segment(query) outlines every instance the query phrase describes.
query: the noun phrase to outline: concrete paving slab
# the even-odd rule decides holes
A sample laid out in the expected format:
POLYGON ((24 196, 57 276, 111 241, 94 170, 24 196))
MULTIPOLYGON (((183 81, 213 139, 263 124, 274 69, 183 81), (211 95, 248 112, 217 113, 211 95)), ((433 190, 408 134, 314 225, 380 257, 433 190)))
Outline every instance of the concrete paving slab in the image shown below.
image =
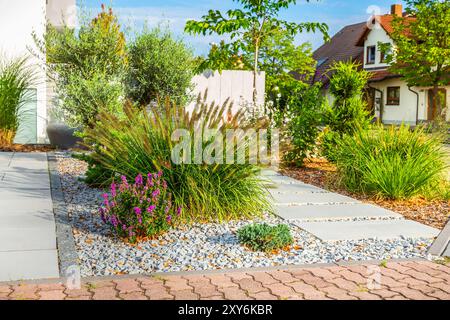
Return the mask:
POLYGON ((268 187, 268 190, 273 194, 289 193, 293 194, 310 193, 324 192, 328 193, 329 192, 325 190, 308 184, 279 184, 277 185, 273 185, 268 187))
POLYGON ((442 257, 443 256, 446 257, 450 257, 450 244, 449 244, 446 249, 443 253, 442 257))
POLYGON ((427 253, 432 255, 435 256, 439 256, 443 255, 446 250, 450 245, 450 221, 448 221, 438 236, 430 247, 427 253))
POLYGON ((45 211, 48 212, 52 212, 53 208, 51 197, 50 189, 32 189, 10 188, 8 189, 4 188, 0 188, 0 214, 5 213, 30 212, 30 211, 39 212, 45 211))
POLYGON ((402 237, 413 238, 434 238, 439 234, 439 230, 419 223, 414 221, 406 220, 380 220, 378 221, 356 221, 334 222, 293 222, 301 228, 309 232, 323 241, 359 240, 365 239, 376 238, 383 240, 392 239, 397 239, 402 237))
POLYGON ((13 153, 10 153, 0 152, 0 172, 1 172, 9 168, 9 165, 13 155, 13 153))
POLYGON ((9 251, 17 251, 40 250, 45 250, 56 249, 56 244, 55 231, 53 228, 53 234, 49 228, 36 227, 32 228, 2 228, 0 232, 0 252, 9 251))
POLYGON ((50 279, 59 277, 57 250, 38 250, 36 251, 20 251, 0 252, 0 281, 32 280, 39 279, 50 279))
POLYGON ((34 162, 30 162, 19 160, 14 160, 14 157, 9 166, 8 171, 22 171, 35 172, 38 170, 42 172, 48 172, 48 166, 46 162, 37 162, 39 161, 34 162))
POLYGON ((14 161, 36 162, 39 162, 47 164, 47 154, 44 152, 34 152, 30 153, 26 152, 15 152, 13 158, 14 161))
POLYGON ((42 172, 48 172, 47 156, 46 153, 23 153, 17 152, 19 153, 14 153, 7 170, 10 171, 29 172, 35 170, 39 170, 42 172))
POLYGON ((269 177, 264 177, 269 180, 270 183, 277 184, 304 184, 303 182, 293 178, 285 176, 267 176, 269 177))
POLYGON ((42 211, 30 210, 30 212, 9 213, 3 212, 0 216, 0 232, 5 229, 14 228, 42 228, 49 231, 54 231, 56 227, 53 212, 49 211, 42 211))
POLYGON ((56 247, 56 225, 53 213, 53 205, 51 196, 50 183, 46 153, 15 153, 11 155, 0 153, 1 158, 0 177, 0 281, 51 278, 59 277, 58 257, 56 247))
POLYGON ((0 163, 5 162, 9 162, 11 159, 13 155, 13 152, 0 152, 0 163))
POLYGON ((360 201, 353 199, 349 197, 334 193, 303 193, 299 194, 293 193, 276 193, 272 195, 276 204, 291 205, 309 205, 320 204, 343 203, 360 203, 360 201))
POLYGON ((8 171, 0 175, 0 188, 12 188, 19 189, 17 188, 30 189, 50 189, 49 177, 48 173, 44 173, 39 171, 33 173, 21 172, 14 172, 8 171))
POLYGON ((274 170, 268 169, 262 169, 261 171, 261 175, 266 177, 275 176, 282 176, 281 174, 274 170))
POLYGON ((315 220, 320 221, 320 220, 365 218, 371 219, 380 218, 402 218, 403 216, 399 214, 383 208, 368 204, 359 204, 350 204, 328 205, 293 206, 275 206, 276 213, 286 220, 297 220, 308 221, 315 220))

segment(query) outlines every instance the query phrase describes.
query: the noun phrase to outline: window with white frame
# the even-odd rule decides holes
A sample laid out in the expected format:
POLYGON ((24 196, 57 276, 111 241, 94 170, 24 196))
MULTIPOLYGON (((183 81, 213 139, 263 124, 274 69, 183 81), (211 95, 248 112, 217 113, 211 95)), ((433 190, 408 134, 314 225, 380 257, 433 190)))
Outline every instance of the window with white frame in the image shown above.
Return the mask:
POLYGON ((366 60, 366 64, 373 64, 375 63, 376 47, 377 46, 369 46, 367 47, 366 60))

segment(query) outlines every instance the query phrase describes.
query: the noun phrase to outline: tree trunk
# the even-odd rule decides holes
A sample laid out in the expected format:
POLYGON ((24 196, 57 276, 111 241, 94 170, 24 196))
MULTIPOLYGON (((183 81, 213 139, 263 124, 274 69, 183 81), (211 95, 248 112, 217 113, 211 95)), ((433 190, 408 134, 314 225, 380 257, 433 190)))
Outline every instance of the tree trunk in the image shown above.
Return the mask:
POLYGON ((440 98, 439 93, 439 87, 437 83, 436 82, 433 86, 433 96, 432 113, 431 117, 432 117, 434 121, 435 117, 436 116, 440 116, 441 114, 440 98))
POLYGON ((259 45, 258 42, 255 46, 254 60, 253 79, 253 108, 256 109, 257 107, 257 91, 256 87, 258 68, 259 49, 259 45))

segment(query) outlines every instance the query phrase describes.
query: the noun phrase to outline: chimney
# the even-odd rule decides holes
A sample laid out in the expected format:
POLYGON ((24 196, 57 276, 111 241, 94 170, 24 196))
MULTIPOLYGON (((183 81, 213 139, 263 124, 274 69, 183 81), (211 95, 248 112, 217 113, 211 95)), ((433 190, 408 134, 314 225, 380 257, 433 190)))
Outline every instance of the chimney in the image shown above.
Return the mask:
POLYGON ((399 16, 397 17, 402 17, 403 11, 402 4, 393 4, 391 7, 391 14, 394 15, 399 16))

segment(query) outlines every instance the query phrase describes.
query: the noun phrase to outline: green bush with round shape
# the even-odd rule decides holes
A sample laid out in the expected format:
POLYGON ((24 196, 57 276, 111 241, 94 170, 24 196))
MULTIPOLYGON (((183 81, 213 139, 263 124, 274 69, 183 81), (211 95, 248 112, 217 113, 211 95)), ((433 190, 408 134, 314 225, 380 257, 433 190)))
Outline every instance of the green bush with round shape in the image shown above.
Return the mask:
POLYGON ((162 30, 159 28, 149 30, 145 29, 128 47, 129 55, 129 68, 126 78, 126 89, 128 98, 142 106, 146 106, 157 100, 157 98, 168 97, 173 101, 179 103, 186 103, 189 99, 189 90, 192 89, 192 79, 195 75, 194 71, 197 65, 192 52, 182 40, 177 40, 169 30, 162 30))
POLYGON ((247 225, 239 229, 237 232, 238 239, 240 243, 255 251, 271 252, 277 250, 285 248, 293 243, 293 238, 287 225, 283 224, 279 224, 274 226, 264 223, 256 223, 247 225))

